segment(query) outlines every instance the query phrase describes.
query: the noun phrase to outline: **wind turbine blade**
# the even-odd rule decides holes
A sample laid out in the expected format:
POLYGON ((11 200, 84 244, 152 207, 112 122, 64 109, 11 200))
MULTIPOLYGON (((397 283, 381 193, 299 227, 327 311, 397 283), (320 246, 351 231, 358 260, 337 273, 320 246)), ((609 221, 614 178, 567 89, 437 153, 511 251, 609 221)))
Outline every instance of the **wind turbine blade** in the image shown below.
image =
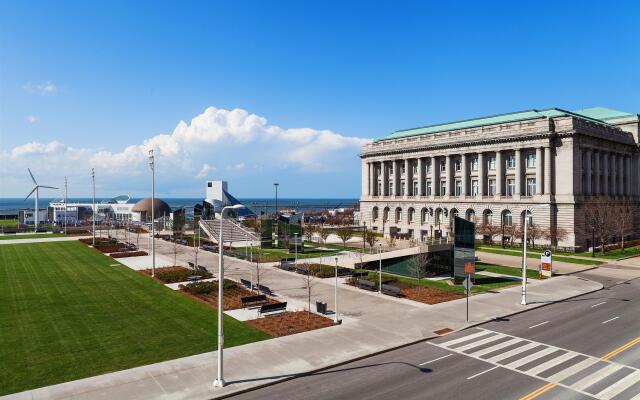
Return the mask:
POLYGON ((26 201, 36 190, 37 188, 37 186, 35 186, 30 193, 26 196, 24 200, 26 201))
POLYGON ((35 185, 37 185, 37 183, 32 173, 28 167, 28 171, 31 177, 31 178, 35 185))
POLYGON ((40 185, 41 188, 57 189, 59 189, 58 187, 54 187, 48 186, 40 185))

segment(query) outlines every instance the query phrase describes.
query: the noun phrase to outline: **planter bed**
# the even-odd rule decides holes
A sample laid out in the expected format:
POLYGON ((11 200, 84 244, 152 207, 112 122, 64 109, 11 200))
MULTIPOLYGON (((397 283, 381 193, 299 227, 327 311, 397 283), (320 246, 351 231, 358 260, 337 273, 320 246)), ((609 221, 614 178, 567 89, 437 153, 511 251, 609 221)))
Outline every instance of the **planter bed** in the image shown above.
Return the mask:
MULTIPOLYGON (((179 286, 179 291, 215 309, 218 308, 218 281, 209 281, 207 282, 195 282, 179 286)), ((242 309, 241 297, 253 296, 260 293, 250 291, 233 281, 224 279, 224 310, 242 309)), ((279 303, 277 301, 267 297, 268 304, 279 303)))
POLYGON ((247 324, 271 335, 277 337, 290 335, 328 327, 333 326, 335 321, 323 316, 305 311, 299 311, 297 312, 285 312, 281 314, 261 318, 253 320, 246 321, 247 324))
POLYGON ((130 251, 128 252, 120 252, 112 253, 109 255, 113 258, 124 258, 129 257, 144 256, 148 255, 148 253, 144 251, 130 251))
MULTIPOLYGON (((195 271, 192 269, 180 266, 173 266, 169 267, 155 268, 155 279, 156 279, 166 284, 182 282, 189 280, 187 278, 194 275, 198 275, 204 278, 210 278, 214 275, 207 271, 195 271)), ((139 271, 148 276, 151 276, 151 268, 139 271)))
MULTIPOLYGON (((287 271, 299 273, 306 276, 310 270, 313 276, 321 278, 330 278, 335 277, 335 266, 315 263, 314 264, 302 263, 295 265, 292 263, 287 263, 283 262, 275 267, 287 271)), ((348 268, 338 267, 338 276, 341 277, 352 275, 352 270, 348 268)))
MULTIPOLYGON (((383 286, 384 284, 395 286, 401 289, 402 297, 412 300, 428 304, 435 304, 463 298, 463 295, 440 289, 418 285, 412 285, 401 281, 395 277, 383 276, 383 286)), ((374 277, 371 276, 360 278, 373 283, 377 292, 378 288, 378 278, 376 273, 374 277)), ((352 278, 347 281, 348 285, 357 286, 357 278, 352 278)))

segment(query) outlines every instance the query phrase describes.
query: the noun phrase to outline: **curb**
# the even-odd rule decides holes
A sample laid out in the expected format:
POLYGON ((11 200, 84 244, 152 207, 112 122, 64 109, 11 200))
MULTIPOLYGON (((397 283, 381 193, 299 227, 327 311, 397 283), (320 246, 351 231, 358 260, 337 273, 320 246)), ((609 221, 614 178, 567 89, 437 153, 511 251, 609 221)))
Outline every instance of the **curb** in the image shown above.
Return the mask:
POLYGON ((604 289, 604 285, 600 284, 600 288, 540 305, 530 309, 522 310, 512 313, 494 317, 492 319, 479 322, 456 329, 444 335, 436 335, 422 338, 407 343, 371 353, 333 364, 308 371, 299 373, 285 378, 251 387, 242 389, 212 397, 209 397, 210 400, 225 399, 241 394, 250 392, 298 378, 311 375, 315 373, 341 366, 349 363, 359 361, 371 357, 425 342, 453 333, 476 327, 494 321, 500 318, 509 317, 562 302, 593 293, 597 292, 604 289))

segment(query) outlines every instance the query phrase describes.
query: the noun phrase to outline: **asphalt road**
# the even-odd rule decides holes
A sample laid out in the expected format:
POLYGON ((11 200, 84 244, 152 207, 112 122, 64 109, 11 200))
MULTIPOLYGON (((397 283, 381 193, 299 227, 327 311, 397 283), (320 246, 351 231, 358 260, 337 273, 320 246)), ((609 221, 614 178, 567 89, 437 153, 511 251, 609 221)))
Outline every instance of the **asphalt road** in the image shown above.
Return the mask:
POLYGON ((624 283, 628 271, 588 271, 589 278, 607 283, 604 290, 448 335, 429 341, 381 354, 335 368, 238 395, 235 399, 455 399, 611 399, 615 400, 640 399, 640 278, 624 283))

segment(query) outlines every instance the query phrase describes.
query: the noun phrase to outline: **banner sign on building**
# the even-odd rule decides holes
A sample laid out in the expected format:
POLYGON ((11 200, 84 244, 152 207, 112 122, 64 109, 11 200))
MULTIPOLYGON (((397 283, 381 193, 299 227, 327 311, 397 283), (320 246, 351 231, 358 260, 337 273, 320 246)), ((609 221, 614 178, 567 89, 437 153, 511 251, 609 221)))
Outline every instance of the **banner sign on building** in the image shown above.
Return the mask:
POLYGON ((542 276, 551 277, 552 275, 552 252, 549 250, 545 250, 541 255, 541 264, 540 271, 542 276))
POLYGON ((475 272, 475 224, 462 218, 454 217, 454 277, 457 282, 471 275, 472 279, 475 272))

